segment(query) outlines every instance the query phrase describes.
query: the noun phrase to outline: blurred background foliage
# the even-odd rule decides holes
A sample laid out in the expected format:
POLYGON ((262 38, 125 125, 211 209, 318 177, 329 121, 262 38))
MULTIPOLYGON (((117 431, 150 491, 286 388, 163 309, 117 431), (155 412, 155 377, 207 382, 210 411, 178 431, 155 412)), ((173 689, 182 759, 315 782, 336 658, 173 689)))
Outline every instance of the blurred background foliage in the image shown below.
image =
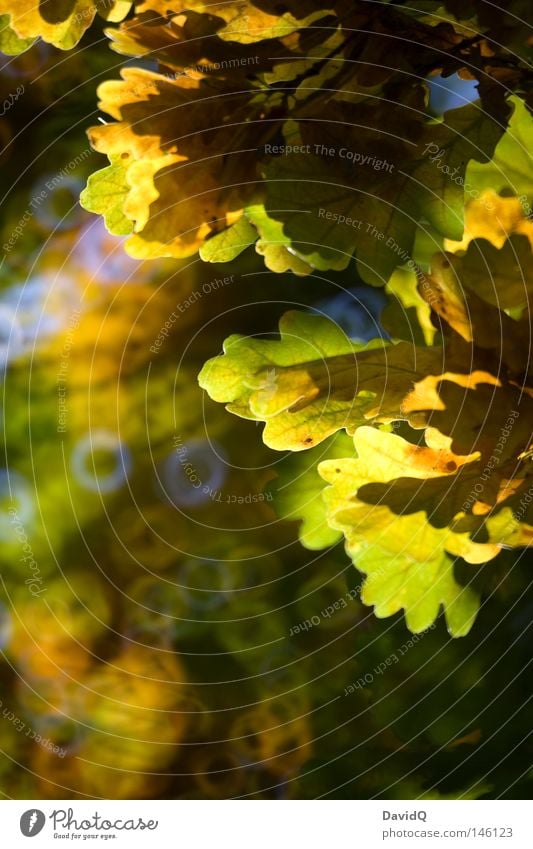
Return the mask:
POLYGON ((266 272, 261 258, 250 251, 226 266, 170 260, 141 263, 126 257, 119 241, 78 205, 79 190, 103 159, 89 149, 84 130, 95 121, 95 87, 124 63, 108 47, 99 24, 68 54, 39 43, 18 58, 2 57, 0 100, 22 84, 26 92, 1 120, 2 245, 21 229, 1 265, 0 320, 3 406, 0 535, 0 700, 0 792, 13 798, 367 798, 526 797, 532 788, 530 729, 530 629, 533 595, 514 557, 501 557, 485 583, 485 597, 477 625, 466 639, 451 640, 442 621, 413 644, 401 616, 379 622, 358 600, 359 578, 340 545, 320 555, 302 549, 295 524, 278 521, 263 490, 277 470, 253 423, 235 419, 201 393, 196 378, 204 361, 218 352, 228 333, 268 334, 288 308, 320 309, 360 339, 374 335, 384 296, 359 284, 354 268, 301 281, 266 272), (179 457, 187 457, 203 486, 195 488, 179 457), (350 599, 330 616, 321 613, 340 599, 350 599), (159 335, 180 303, 166 336, 159 335))

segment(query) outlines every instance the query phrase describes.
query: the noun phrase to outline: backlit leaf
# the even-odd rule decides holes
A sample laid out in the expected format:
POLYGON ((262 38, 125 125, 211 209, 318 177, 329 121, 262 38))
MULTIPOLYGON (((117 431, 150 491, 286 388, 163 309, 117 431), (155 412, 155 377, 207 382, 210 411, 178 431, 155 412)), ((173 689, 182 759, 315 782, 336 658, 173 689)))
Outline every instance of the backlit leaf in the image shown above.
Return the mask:
POLYGON ((35 0, 3 0, 0 4, 0 13, 8 15, 10 27, 26 46, 21 49, 26 49, 28 40, 39 38, 63 50, 68 50, 75 46, 92 23, 97 13, 111 21, 119 21, 125 17, 132 5, 128 0, 75 0, 54 0, 52 9, 52 3, 42 3, 35 0))
POLYGON ((7 55, 17 55, 28 49, 35 42, 35 38, 20 38, 14 30, 9 26, 10 16, 2 14, 0 17, 0 51, 7 55))
POLYGON ((399 437, 370 428, 361 428, 354 439, 358 459, 326 461, 319 466, 319 472, 331 486, 324 494, 329 524, 342 531, 346 538, 346 547, 357 568, 368 576, 362 592, 362 602, 374 606, 376 616, 385 617, 404 609, 408 627, 417 633, 432 625, 443 606, 449 631, 455 636, 463 636, 471 628, 479 603, 477 595, 472 589, 458 584, 454 577, 453 557, 462 556, 474 563, 481 563, 499 553, 498 546, 474 544, 466 534, 457 533, 448 528, 438 529, 429 524, 423 511, 399 517, 386 506, 367 504, 357 496, 359 488, 372 481, 387 482, 403 472, 422 475, 437 471, 431 467, 449 464, 452 454, 420 449, 424 457, 416 464, 416 447, 405 445, 399 437))
POLYGON ((332 528, 328 525, 323 497, 325 485, 317 470, 318 463, 328 460, 340 459, 354 454, 353 440, 345 434, 341 432, 331 437, 324 443, 304 453, 295 454, 284 459, 277 468, 278 476, 269 488, 273 495, 276 511, 282 518, 292 521, 297 520, 301 521, 300 540, 305 547, 313 550, 325 548, 335 544, 342 538, 341 532, 332 528))
POLYGON ((106 168, 93 174, 89 178, 87 187, 81 194, 80 203, 87 210, 104 216, 106 227, 111 234, 124 236, 130 234, 133 228, 132 222, 123 213, 124 202, 131 188, 126 181, 126 167, 118 157, 113 157, 111 164, 106 168))
POLYGON ((264 439, 267 445, 278 450, 304 450, 322 441, 342 427, 350 433, 369 420, 385 422, 410 415, 401 410, 403 401, 412 396, 415 384, 428 372, 441 372, 442 362, 440 349, 414 349, 408 342, 386 347, 380 339, 367 345, 351 342, 335 323, 325 318, 293 311, 285 314, 280 323, 280 341, 268 341, 237 336, 229 337, 224 346, 225 354, 206 363, 199 377, 200 383, 213 399, 227 404, 229 410, 242 417, 265 421, 264 439))

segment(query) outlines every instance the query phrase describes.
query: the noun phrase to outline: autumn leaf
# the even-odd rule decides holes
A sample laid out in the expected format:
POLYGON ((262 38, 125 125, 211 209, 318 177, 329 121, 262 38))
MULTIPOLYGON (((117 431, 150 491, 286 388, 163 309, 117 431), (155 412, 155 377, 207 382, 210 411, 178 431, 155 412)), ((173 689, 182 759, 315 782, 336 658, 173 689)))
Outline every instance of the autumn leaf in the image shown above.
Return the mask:
POLYGON ((446 367, 443 349, 436 347, 416 347, 408 343, 388 345, 379 340, 364 344, 351 342, 336 323, 324 318, 293 311, 284 315, 280 322, 280 341, 268 341, 237 336, 229 337, 224 346, 225 354, 206 363, 199 377, 200 384, 214 400, 227 404, 227 409, 242 417, 266 422, 263 438, 266 444, 275 449, 300 451, 317 444, 341 428, 351 434, 360 426, 369 422, 386 423, 398 420, 409 420, 419 427, 424 427, 431 411, 444 409, 439 394, 441 383, 448 380, 460 393, 484 383, 497 384, 498 380, 484 370, 468 372, 468 364, 462 365, 463 352, 446 367))
POLYGON ((524 103, 519 97, 514 96, 509 99, 513 109, 507 130, 498 143, 491 159, 488 163, 469 162, 466 173, 466 180, 470 193, 470 197, 476 197, 476 193, 490 189, 500 194, 503 190, 510 191, 517 196, 531 199, 532 190, 530 147, 533 133, 533 120, 524 103))
MULTIPOLYGON (((524 351, 528 350, 530 333, 528 312, 519 321, 512 318, 504 311, 510 307, 517 308, 520 314, 528 302, 529 271, 532 267, 530 248, 525 236, 513 237, 500 252, 485 241, 482 247, 476 242, 471 243, 466 255, 437 254, 433 257, 429 275, 420 274, 419 290, 424 299, 444 322, 443 333, 447 334, 446 326, 451 328, 467 342, 473 342, 475 347, 492 353, 492 362, 489 367, 497 375, 503 362, 517 378, 530 368, 529 358, 524 359, 524 351), (482 251, 492 256, 494 262, 493 271, 486 266, 486 259, 482 251)), ((455 347, 457 358, 461 345, 452 339, 449 347, 455 347)), ((472 350, 471 359, 484 360, 472 350)))
POLYGON ((460 238, 463 232, 464 178, 466 164, 471 157, 485 158, 493 149, 502 131, 474 105, 452 111, 443 124, 424 125, 422 121, 409 123, 389 113, 387 123, 378 110, 364 103, 351 110, 345 105, 332 126, 339 125, 336 132, 329 130, 328 155, 317 156, 325 147, 304 125, 300 139, 305 152, 273 159, 266 169, 267 190, 266 209, 269 216, 280 221, 294 251, 313 267, 321 270, 346 268, 355 252, 359 274, 365 281, 374 285, 384 285, 397 266, 412 262, 416 228, 423 214, 438 233, 449 238, 460 238), (362 167, 358 169, 347 157, 357 155, 362 167), (386 137, 395 131, 395 146, 391 148, 386 137), (351 112, 359 123, 349 126, 351 112), (370 142, 369 128, 376 138, 370 142))
MULTIPOLYGON (((342 531, 346 538, 346 547, 357 568, 368 576, 362 595, 364 603, 375 605, 376 616, 389 616, 404 607, 408 626, 415 631, 424 630, 434 621, 442 603, 450 631, 455 636, 464 635, 471 626, 477 607, 476 597, 472 590, 458 585, 453 576, 453 557, 460 557, 473 565, 488 562, 500 553, 501 549, 533 544, 533 526, 525 522, 527 499, 514 497, 513 510, 508 507, 476 516, 466 513, 481 492, 486 493, 491 485, 479 484, 494 473, 498 448, 493 454, 494 463, 487 465, 479 452, 460 457, 451 450, 451 438, 443 439, 437 431, 427 430, 428 447, 411 444, 398 435, 382 432, 374 428, 361 427, 354 437, 356 458, 328 460, 319 464, 319 473, 332 486, 323 493, 329 526, 342 531), (464 497, 469 489, 472 495, 468 507, 464 497), (521 511, 522 527, 516 516, 521 511)), ((532 475, 527 492, 531 491, 532 475)))
POLYGON ((299 276, 306 276, 312 272, 313 266, 298 253, 292 244, 290 238, 285 235, 281 223, 269 217, 266 211, 262 205, 252 205, 245 209, 245 216, 254 226, 256 230, 256 241, 255 246, 256 252, 264 257, 266 267, 277 273, 289 271, 299 276))
MULTIPOLYGON (((293 250, 312 267, 320 270, 345 269, 351 261, 353 253, 357 250, 358 268, 362 277, 369 282, 383 285, 397 265, 409 258, 414 236, 415 224, 414 218, 395 206, 396 197, 386 193, 384 199, 379 199, 370 193, 370 185, 365 193, 365 183, 356 189, 337 164, 324 163, 322 159, 312 154, 297 154, 273 160, 267 169, 267 200, 265 206, 268 216, 281 223, 280 230, 293 250)), ((401 178, 398 193, 406 189, 406 180, 401 178)))
MULTIPOLYGON (((351 343, 334 323, 305 314, 287 313, 280 323, 280 341, 230 337, 224 355, 207 363, 199 378, 202 386, 237 415, 265 421, 264 441, 274 449, 312 450, 282 461, 278 482, 272 485, 279 515, 300 522, 303 545, 314 549, 333 544, 341 531, 355 566, 367 575, 361 600, 375 607, 376 616, 389 616, 404 608, 408 627, 418 633, 431 625, 443 607, 450 634, 458 637, 470 631, 479 603, 476 591, 458 582, 454 574, 457 558, 476 567, 491 561, 503 550, 533 545, 533 481, 532 450, 533 390, 528 383, 529 311, 518 321, 497 306, 476 262, 481 247, 474 239, 465 253, 434 254, 427 273, 418 270, 418 286, 411 280, 406 304, 417 310, 417 289, 424 320, 429 309, 440 330, 441 345, 387 344, 376 340, 369 347, 351 343), (322 490, 314 470, 314 464, 330 488, 322 490), (354 448, 344 434, 331 435, 341 428, 354 436, 354 448), (401 428, 401 434, 388 432, 385 424, 401 428)), ((496 289, 503 292, 503 304, 527 306, 511 280, 531 262, 527 238, 516 235, 499 249, 483 241, 483 250, 492 252, 496 289), (515 267, 509 260, 508 250, 522 259, 515 267)), ((415 272, 402 268, 403 277, 415 272)))
POLYGON ((35 38, 20 38, 15 31, 9 24, 10 19, 9 15, 2 14, 0 17, 0 51, 5 54, 10 56, 17 55, 27 50, 35 42, 35 38))
MULTIPOLYGON (((136 16, 109 34, 116 50, 127 55, 157 56, 161 74, 125 69, 122 81, 101 86, 101 108, 121 123, 91 130, 92 145, 100 152, 129 159, 125 181, 132 187, 123 202, 123 214, 135 226, 126 248, 137 258, 216 253, 216 244, 203 250, 208 241, 233 226, 244 212, 257 231, 256 248, 270 270, 306 276, 310 270, 345 269, 355 254, 359 274, 372 285, 384 285, 398 266, 419 261, 417 229, 422 221, 440 237, 459 240, 463 233, 464 179, 468 161, 490 159, 502 134, 507 107, 501 106, 497 119, 476 103, 448 112, 440 122, 427 116, 425 86, 405 83, 409 62, 431 63, 432 50, 440 56, 462 40, 450 27, 431 26, 395 10, 370 9, 358 4, 348 11, 340 0, 319 11, 309 3, 287 3, 282 12, 274 2, 209 4, 153 0, 136 5, 136 16), (413 37, 399 45, 384 38, 391 26, 413 37), (384 43, 388 43, 387 61, 394 64, 384 68, 384 43), (154 144, 142 144, 141 136, 149 136, 154 144), (228 41, 236 54, 227 59, 228 41)), ((249 239, 253 232, 242 223, 249 239)))
MULTIPOLYGON (((21 51, 27 49, 28 41, 39 37, 44 41, 64 50, 68 50, 76 45, 86 30, 91 26, 97 13, 109 21, 118 22, 126 16, 133 4, 128 0, 71 0, 57 0, 53 4, 36 2, 36 0, 3 0, 0 4, 0 14, 9 16, 9 25, 11 29, 20 40, 21 51)), ((11 36, 11 48, 15 46, 11 36)))
POLYGON ((237 222, 225 230, 207 240, 200 248, 200 256, 203 261, 217 263, 230 262, 242 253, 246 248, 255 243, 257 236, 257 231, 244 215, 237 222))
POLYGON ((133 234, 127 242, 128 251, 137 258, 160 256, 187 257, 199 251, 206 238, 238 220, 242 213, 241 206, 247 192, 253 193, 255 178, 253 158, 234 151, 235 134, 230 117, 237 118, 235 102, 230 98, 214 97, 211 89, 204 86, 201 81, 186 77, 171 79, 146 71, 126 69, 122 73, 123 81, 103 83, 99 90, 101 108, 120 121, 93 128, 89 134, 94 148, 107 154, 114 163, 121 161, 125 172, 120 176, 121 186, 130 186, 122 205, 124 217, 133 223, 133 234), (175 126, 176 114, 184 121, 192 121, 189 133, 182 123, 179 138, 175 126), (243 186, 248 164, 248 182, 243 186), (233 182, 238 182, 239 189, 232 189, 233 182))
POLYGON ((146 0, 139 5, 138 12, 154 11, 163 16, 169 14, 173 17, 192 12, 198 15, 203 15, 215 19, 217 36, 225 41, 249 44, 264 40, 280 38, 287 36, 329 14, 327 9, 314 10, 308 0, 300 0, 297 4, 291 0, 286 5, 290 10, 280 13, 279 4, 265 0, 260 4, 264 9, 250 0, 238 0, 215 4, 198 0, 171 0, 167 3, 160 0, 146 0))
POLYGON ((359 428, 354 440, 357 459, 329 460, 319 465, 319 473, 331 485, 324 494, 329 525, 343 532, 346 538, 346 548, 358 569, 368 576, 362 592, 363 603, 373 605, 378 617, 390 616, 404 608, 408 627, 415 632, 422 631, 434 623, 442 604, 450 632, 455 636, 465 635, 471 627, 479 604, 477 596, 470 588, 460 586, 454 578, 453 557, 463 557, 473 563, 482 563, 500 553, 496 545, 472 543, 467 533, 458 533, 447 527, 438 529, 432 526, 423 511, 399 517, 387 506, 368 504, 358 496, 360 488, 372 482, 386 483, 405 473, 422 478, 448 472, 447 465, 469 462, 469 457, 460 458, 449 452, 411 446, 396 435, 383 433, 373 428, 359 428))
POLYGON ((533 258, 530 243, 526 235, 512 235, 499 248, 484 239, 473 239, 464 254, 446 255, 452 270, 458 280, 463 280, 471 292, 501 310, 524 310, 533 298, 533 258))
POLYGON ((533 249, 533 222, 526 214, 527 205, 520 198, 501 196, 491 189, 487 189, 480 194, 479 198, 467 201, 465 209, 465 230, 461 241, 444 240, 444 248, 453 253, 466 250, 473 239, 485 239, 500 250, 511 235, 517 234, 526 235, 533 249))
MULTIPOLYGON (((424 216, 439 234, 450 239, 460 239, 463 233, 466 174, 469 161, 485 163, 494 152, 503 132, 502 126, 481 108, 480 104, 476 102, 445 113, 443 121, 427 127, 418 147, 423 160, 414 168, 409 190, 424 216)), ((507 107, 506 114, 511 114, 507 107)))
POLYGON ((418 289, 418 280, 416 272, 406 267, 399 267, 391 276, 386 286, 389 301, 382 313, 380 319, 383 326, 390 334, 393 339, 408 341, 415 345, 432 344, 435 337, 436 330, 431 320, 431 309, 428 303, 421 299, 418 289))
POLYGON ((89 177, 87 187, 81 194, 80 203, 88 211, 103 215, 106 227, 111 234, 124 236, 130 234, 133 228, 132 222, 126 218, 123 209, 125 200, 130 190, 130 186, 126 183, 126 175, 127 169, 119 157, 112 157, 111 163, 108 167, 97 172, 89 177))

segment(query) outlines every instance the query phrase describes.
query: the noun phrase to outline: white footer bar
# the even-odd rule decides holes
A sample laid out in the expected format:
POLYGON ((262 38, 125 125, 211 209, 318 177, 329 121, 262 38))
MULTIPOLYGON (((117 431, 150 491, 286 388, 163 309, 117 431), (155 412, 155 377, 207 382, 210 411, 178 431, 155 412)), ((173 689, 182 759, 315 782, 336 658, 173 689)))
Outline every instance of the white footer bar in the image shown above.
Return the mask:
POLYGON ((193 800, 91 801, 4 801, 0 803, 1 836, 0 845, 9 849, 22 846, 37 849, 74 844, 123 848, 132 847, 154 847, 158 849, 260 849, 371 849, 375 847, 435 849, 470 847, 498 847, 502 849, 528 849, 533 846, 529 816, 531 803, 523 801, 431 801, 427 802, 399 801, 197 801, 193 800))

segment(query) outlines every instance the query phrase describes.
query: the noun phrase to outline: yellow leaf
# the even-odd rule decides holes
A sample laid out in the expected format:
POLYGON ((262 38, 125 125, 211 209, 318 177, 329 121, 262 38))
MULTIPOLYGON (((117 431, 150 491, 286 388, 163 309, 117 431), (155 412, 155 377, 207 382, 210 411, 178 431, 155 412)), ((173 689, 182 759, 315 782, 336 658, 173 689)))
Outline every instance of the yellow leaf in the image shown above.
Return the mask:
POLYGON ((466 249, 472 240, 483 238, 490 242, 498 249, 502 248, 506 240, 514 233, 527 236, 533 249, 533 221, 526 217, 524 206, 521 200, 516 197, 502 197, 491 189, 487 189, 477 198, 468 202, 465 208, 465 229, 462 241, 444 240, 444 246, 446 250, 455 253, 466 249))
MULTIPOLYGON (((126 244, 128 251, 137 258, 160 256, 186 257, 197 252, 209 236, 223 230, 241 217, 244 200, 253 193, 255 182, 255 162, 251 155, 239 153, 234 126, 239 114, 231 98, 217 97, 200 80, 184 77, 173 79, 139 69, 123 69, 121 81, 109 81, 99 87, 100 107, 119 122, 95 127, 88 132, 94 148, 124 165, 124 182, 130 187, 123 204, 123 213, 134 225, 134 234, 126 244)), ((256 128, 244 125, 242 134, 256 136, 256 128)))
POLYGON ((121 20, 128 12, 132 4, 127 0, 90 0, 50 0, 44 3, 33 0, 4 0, 1 12, 10 15, 10 26, 19 37, 24 39, 40 37, 44 41, 64 50, 70 49, 76 45, 84 33, 91 25, 98 11, 109 20, 116 21, 121 20))

